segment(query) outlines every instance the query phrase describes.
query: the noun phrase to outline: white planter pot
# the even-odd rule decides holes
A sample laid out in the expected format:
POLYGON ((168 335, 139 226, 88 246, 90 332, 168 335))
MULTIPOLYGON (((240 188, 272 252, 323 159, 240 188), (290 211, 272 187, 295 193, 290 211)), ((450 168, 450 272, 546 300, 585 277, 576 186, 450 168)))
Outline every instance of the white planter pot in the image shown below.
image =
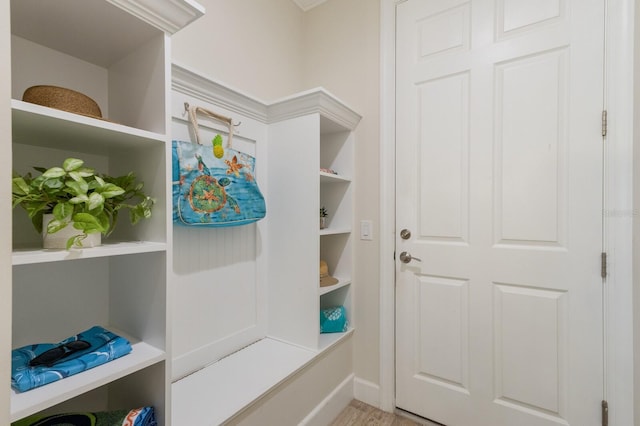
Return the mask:
MULTIPOLYGON (((53 215, 49 214, 45 214, 43 217, 43 248, 48 249, 66 249, 66 244, 69 238, 82 234, 83 233, 73 227, 72 223, 55 233, 49 234, 46 232, 48 223, 53 219, 53 215)), ((101 245, 101 232, 89 234, 82 242, 82 248, 89 248, 99 246, 101 245)))

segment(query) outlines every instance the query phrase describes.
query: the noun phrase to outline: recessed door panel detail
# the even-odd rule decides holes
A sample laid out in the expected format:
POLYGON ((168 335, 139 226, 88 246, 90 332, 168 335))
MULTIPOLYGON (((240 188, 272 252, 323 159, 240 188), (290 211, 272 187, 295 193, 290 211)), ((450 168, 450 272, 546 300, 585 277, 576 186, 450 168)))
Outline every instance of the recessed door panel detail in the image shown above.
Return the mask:
POLYGON ((495 203, 494 214, 496 243, 534 245, 563 246, 565 242, 566 222, 566 187, 567 105, 566 92, 567 88, 566 51, 562 49, 497 65, 495 70, 496 88, 495 133, 495 203))
POLYGON ((498 18, 495 20, 498 24, 498 36, 517 30, 527 28, 534 29, 542 23, 546 23, 553 19, 561 17, 564 4, 564 0, 500 0, 498 3, 498 18))
POLYGON ((419 106, 418 119, 418 146, 419 154, 415 159, 420 162, 418 186, 420 213, 419 217, 420 235, 422 239, 450 242, 464 242, 468 241, 469 203, 469 162, 468 158, 469 132, 469 73, 461 73, 419 84, 417 89, 419 106))
POLYGON ((463 51, 469 49, 470 31, 470 4, 467 3, 460 6, 440 12, 436 13, 421 20, 417 23, 418 49, 418 59, 425 59, 437 54, 446 52, 463 51))
POLYGON ((468 281, 459 279, 425 276, 417 276, 416 281, 417 288, 415 301, 419 315, 415 329, 416 337, 415 371, 417 376, 450 387, 457 388, 461 391, 466 392, 468 381, 468 310, 469 306, 468 293, 469 286, 468 281))
POLYGON ((568 338, 567 331, 567 293, 562 291, 513 285, 509 284, 494 283, 494 321, 495 391, 496 403, 543 416, 553 415, 561 418, 566 411, 566 388, 567 360, 566 343, 568 338))

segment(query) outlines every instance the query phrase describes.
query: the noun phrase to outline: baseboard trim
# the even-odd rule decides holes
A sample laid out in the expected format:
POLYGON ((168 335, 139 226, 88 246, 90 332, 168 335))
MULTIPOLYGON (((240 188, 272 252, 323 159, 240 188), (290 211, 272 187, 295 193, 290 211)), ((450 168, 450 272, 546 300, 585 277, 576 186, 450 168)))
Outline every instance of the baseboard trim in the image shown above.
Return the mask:
POLYGON ((325 426, 335 419, 349 404, 354 397, 354 375, 351 374, 341 383, 319 404, 299 423, 299 426, 325 426))
POLYGON ((354 378, 354 397, 358 400, 377 408, 381 408, 380 403, 380 386, 372 382, 359 378, 354 378))

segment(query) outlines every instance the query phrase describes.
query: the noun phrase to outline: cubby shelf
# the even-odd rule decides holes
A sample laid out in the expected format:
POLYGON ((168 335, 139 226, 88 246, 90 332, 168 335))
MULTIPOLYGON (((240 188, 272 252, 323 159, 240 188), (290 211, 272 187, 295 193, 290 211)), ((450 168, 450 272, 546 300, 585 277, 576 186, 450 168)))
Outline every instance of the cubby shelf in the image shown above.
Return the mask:
POLYGON ((11 420, 14 421, 75 397, 150 366, 165 359, 165 352, 144 342, 132 342, 132 350, 129 354, 105 364, 53 383, 21 393, 11 390, 11 420))
POLYGON ((25 248, 23 249, 14 249, 12 256, 12 262, 14 266, 73 260, 136 254, 165 251, 167 247, 166 243, 162 242, 134 241, 127 242, 112 242, 104 243, 100 246, 89 249, 73 249, 69 251, 61 250, 50 250, 25 248))
POLYGON ((320 296, 324 295, 349 285, 351 284, 351 280, 338 277, 335 277, 339 282, 333 285, 324 287, 320 287, 320 291, 319 292, 320 296))
POLYGON ((323 172, 321 170, 320 175, 320 183, 323 184, 328 183, 326 184, 337 183, 347 183, 351 182, 351 178, 340 175, 323 172))
POLYGON ((330 228, 321 229, 319 232, 320 236, 329 235, 351 234, 351 228, 333 228, 329 227, 330 228))
POLYGON ((355 130, 360 119, 360 115, 323 89, 315 89, 277 102, 268 108, 276 111, 274 122, 270 123, 269 166, 269 199, 272 205, 282 206, 289 214, 270 216, 269 221, 269 234, 278 236, 270 241, 269 254, 269 284, 280 297, 270 299, 272 312, 286 312, 286 316, 275 319, 269 331, 276 337, 316 350, 336 340, 338 335, 329 337, 320 333, 319 315, 322 308, 344 306, 350 323, 354 329, 351 306, 353 286, 352 275, 353 226, 354 222, 353 191, 355 130), (329 275, 336 277, 339 281, 336 285, 319 289, 318 279, 320 259, 327 263, 329 275), (319 210, 324 208, 327 214, 326 228, 319 229, 319 210), (295 248, 293 268, 291 251, 282 248, 295 248), (294 323, 288 318, 297 318, 294 323), (296 176, 295 183, 290 176, 296 176))
MULTIPOLYGON (((11 168, 22 175, 36 166, 46 168, 60 165, 67 157, 79 158, 98 173, 119 176, 132 173, 144 187, 143 191, 155 200, 151 217, 131 226, 126 210, 120 213, 117 225, 109 237, 103 237, 102 246, 87 249, 43 250, 40 237, 25 212, 16 206, 12 220, 12 292, 11 346, 15 348, 39 342, 54 342, 94 325, 101 324, 132 342, 132 352, 106 364, 23 393, 11 391, 10 418, 15 421, 40 412, 106 410, 153 405, 159 424, 169 425, 171 343, 168 332, 169 286, 167 278, 171 223, 170 200, 171 163, 168 108, 170 97, 170 35, 204 14, 204 8, 193 0, 156 0, 142 4, 125 0, 62 0, 54 2, 35 0, 10 0, 10 16, 11 63, 11 109, 11 134, 3 135, 12 142, 11 168), (98 118, 22 101, 23 94, 30 86, 53 85, 83 93, 98 104, 102 117, 98 118)), ((11 367, 10 356, 5 356, 1 367, 7 370, 11 367)))
POLYGON ((15 143, 69 150, 80 150, 84 152, 95 154, 103 154, 118 147, 128 147, 132 145, 145 145, 165 143, 165 135, 131 127, 120 124, 85 116, 13 99, 12 98, 13 132, 13 142, 15 143))

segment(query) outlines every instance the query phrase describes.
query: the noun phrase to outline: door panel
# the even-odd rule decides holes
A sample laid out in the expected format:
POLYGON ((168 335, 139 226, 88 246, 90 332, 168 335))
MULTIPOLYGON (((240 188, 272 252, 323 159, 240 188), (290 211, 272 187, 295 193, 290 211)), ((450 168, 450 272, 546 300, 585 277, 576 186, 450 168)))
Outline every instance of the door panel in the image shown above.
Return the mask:
POLYGON ((410 229, 412 236, 396 239, 396 403, 398 407, 451 426, 498 426, 597 425, 600 420, 600 403, 603 392, 602 283, 599 260, 602 249, 602 138, 599 124, 603 101, 603 38, 604 4, 603 0, 408 0, 397 5, 396 230, 410 229), (415 258, 404 264, 399 253, 408 252, 415 258))
POLYGON ((417 340, 421 343, 417 357, 419 364, 417 368, 424 380, 428 380, 441 383, 465 393, 468 385, 468 361, 469 357, 468 334, 468 282, 464 280, 425 276, 420 276, 416 286, 418 293, 415 298, 418 310, 422 316, 419 326, 417 340))
POLYGON ((567 296, 566 292, 494 283, 494 325, 495 379, 496 389, 495 396, 498 400, 525 408, 530 407, 551 413, 566 414, 566 393, 567 353, 566 348, 567 328, 567 296))
POLYGON ((500 34, 506 34, 516 30, 543 24, 555 18, 560 18, 565 8, 564 0, 497 0, 498 16, 497 20, 500 34))
POLYGON ((424 118, 420 121, 419 133, 430 136, 418 147, 421 166, 419 170, 420 200, 420 213, 419 222, 420 236, 427 240, 464 242, 468 240, 468 211, 469 189, 468 162, 468 127, 469 78, 465 72, 422 83, 417 86, 419 101, 419 116, 424 118), (447 176, 446 180, 442 181, 441 176, 447 176))
POLYGON ((496 65, 495 126, 496 201, 495 228, 498 234, 496 243, 525 244, 560 244, 563 236, 566 204, 565 184, 567 168, 564 164, 567 138, 567 102, 566 49, 561 49, 496 65))

